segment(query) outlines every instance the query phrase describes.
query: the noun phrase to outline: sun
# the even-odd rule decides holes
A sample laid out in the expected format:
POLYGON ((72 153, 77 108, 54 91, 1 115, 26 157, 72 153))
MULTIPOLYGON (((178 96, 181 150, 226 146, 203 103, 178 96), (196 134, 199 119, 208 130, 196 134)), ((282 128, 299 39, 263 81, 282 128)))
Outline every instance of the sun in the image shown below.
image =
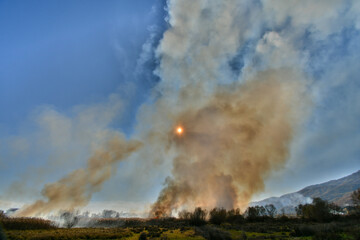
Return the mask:
POLYGON ((182 135, 184 131, 184 129, 180 126, 179 125, 176 129, 176 133, 179 135, 182 135))

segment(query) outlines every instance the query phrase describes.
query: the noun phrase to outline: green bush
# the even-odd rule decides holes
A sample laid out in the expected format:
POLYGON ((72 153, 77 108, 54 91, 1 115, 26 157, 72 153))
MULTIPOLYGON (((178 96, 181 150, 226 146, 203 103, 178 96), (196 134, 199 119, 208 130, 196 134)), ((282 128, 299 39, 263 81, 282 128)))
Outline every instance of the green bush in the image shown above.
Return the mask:
POLYGON ((142 232, 139 237, 139 240, 147 240, 147 234, 144 232, 142 232))
POLYGON ((311 226, 301 225, 303 226, 298 226, 294 228, 294 230, 291 234, 291 236, 297 237, 301 237, 312 236, 316 233, 315 232, 314 228, 310 227, 311 226))
POLYGON ((225 231, 223 231, 213 226, 205 225, 207 226, 197 227, 195 230, 197 235, 201 235, 202 236, 206 239, 211 240, 230 240, 232 239, 229 233, 225 231))

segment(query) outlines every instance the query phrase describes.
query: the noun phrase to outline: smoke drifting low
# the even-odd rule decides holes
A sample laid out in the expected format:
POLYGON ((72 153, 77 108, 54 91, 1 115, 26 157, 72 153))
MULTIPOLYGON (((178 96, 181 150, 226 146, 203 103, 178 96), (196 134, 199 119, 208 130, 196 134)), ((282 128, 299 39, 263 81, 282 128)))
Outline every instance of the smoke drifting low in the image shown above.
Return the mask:
POLYGON ((204 107, 197 109, 188 109, 179 115, 178 121, 184 126, 185 131, 183 135, 173 137, 171 141, 178 155, 173 160, 172 178, 166 179, 166 185, 153 207, 151 212, 151 216, 170 216, 173 210, 185 207, 190 208, 197 206, 208 208, 216 207, 233 208, 246 206, 254 193, 264 190, 264 181, 272 170, 282 167, 289 155, 289 145, 300 120, 299 110, 301 109, 303 88, 300 83, 301 76, 289 70, 270 70, 261 73, 254 79, 242 85, 225 87, 219 89, 204 107))
POLYGON ((91 198, 92 194, 100 190, 103 183, 110 178, 115 171, 117 163, 127 157, 141 146, 141 143, 137 141, 126 141, 123 135, 117 134, 110 134, 113 135, 106 140, 105 145, 95 150, 93 154, 88 160, 86 168, 76 170, 55 183, 46 185, 42 191, 42 195, 48 199, 45 201, 39 200, 32 204, 21 209, 16 214, 16 216, 36 216, 46 214, 56 210, 68 210, 72 211, 76 208, 86 206, 91 198))

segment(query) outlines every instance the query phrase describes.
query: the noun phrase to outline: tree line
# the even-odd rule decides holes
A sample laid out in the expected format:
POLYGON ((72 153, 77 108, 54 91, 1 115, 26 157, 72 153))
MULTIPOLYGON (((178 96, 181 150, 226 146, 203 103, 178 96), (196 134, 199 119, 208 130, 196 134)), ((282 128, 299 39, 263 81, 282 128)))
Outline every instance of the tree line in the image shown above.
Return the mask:
MULTIPOLYGON (((272 204, 262 206, 256 206, 248 207, 242 215, 239 208, 230 210, 227 210, 223 208, 214 208, 209 211, 198 207, 192 212, 185 210, 181 211, 178 215, 180 219, 188 221, 192 225, 202 225, 208 222, 218 225, 225 223, 241 223, 245 221, 262 221, 268 219, 273 219, 277 216, 282 219, 287 218, 284 213, 277 215, 277 208, 272 204)), ((295 209, 297 217, 303 220, 322 222, 330 221, 342 214, 340 207, 333 203, 329 203, 329 202, 320 198, 314 198, 312 204, 299 204, 295 209)), ((352 193, 353 206, 350 215, 360 216, 360 188, 352 193)))

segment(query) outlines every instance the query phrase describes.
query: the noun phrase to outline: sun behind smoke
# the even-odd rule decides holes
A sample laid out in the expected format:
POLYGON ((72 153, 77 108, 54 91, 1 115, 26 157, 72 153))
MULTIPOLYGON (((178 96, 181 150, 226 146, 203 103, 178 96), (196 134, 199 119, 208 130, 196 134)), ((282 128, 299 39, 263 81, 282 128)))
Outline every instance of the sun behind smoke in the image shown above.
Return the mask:
POLYGON ((184 131, 183 127, 179 126, 176 128, 176 134, 181 135, 182 135, 184 131))

